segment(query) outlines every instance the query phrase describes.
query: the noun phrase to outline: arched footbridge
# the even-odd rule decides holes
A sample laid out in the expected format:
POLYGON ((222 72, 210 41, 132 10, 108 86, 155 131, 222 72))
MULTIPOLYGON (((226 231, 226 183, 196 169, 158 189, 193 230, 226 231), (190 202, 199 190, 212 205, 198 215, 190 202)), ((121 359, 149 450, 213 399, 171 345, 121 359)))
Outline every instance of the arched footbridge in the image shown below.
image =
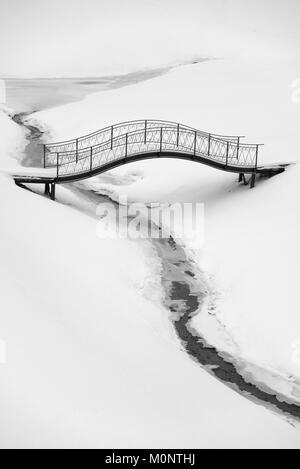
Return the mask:
POLYGON ((55 199, 55 184, 67 183, 89 178, 109 170, 128 163, 141 160, 155 158, 179 158, 204 164, 220 170, 238 173, 240 182, 249 183, 251 188, 255 186, 256 175, 271 176, 285 171, 285 165, 259 166, 259 153, 260 145, 244 143, 241 136, 226 136, 203 132, 188 126, 173 122, 156 120, 136 120, 110 126, 96 132, 72 140, 44 145, 44 152, 41 156, 45 170, 44 174, 27 176, 15 175, 14 177, 16 184, 20 185, 28 183, 45 184, 45 193, 55 199), (246 175, 250 175, 249 180, 246 180, 246 175))

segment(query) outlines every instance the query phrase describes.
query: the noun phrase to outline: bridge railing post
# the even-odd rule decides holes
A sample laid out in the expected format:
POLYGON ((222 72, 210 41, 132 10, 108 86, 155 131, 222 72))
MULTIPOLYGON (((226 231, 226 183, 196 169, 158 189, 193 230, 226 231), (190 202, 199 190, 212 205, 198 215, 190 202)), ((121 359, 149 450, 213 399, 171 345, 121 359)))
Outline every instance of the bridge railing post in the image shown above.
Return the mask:
POLYGON ((238 161, 239 157, 239 151, 240 141, 240 137, 238 137, 237 142, 237 147, 236 158, 238 161))
POLYGON ((258 163, 258 159, 259 145, 256 145, 255 160, 255 169, 257 170, 258 163))
POLYGON ((113 124, 111 127, 111 151, 113 148, 113 132, 114 128, 113 130, 113 124))
POLYGON ((46 145, 44 145, 43 148, 43 163, 45 169, 46 167, 46 145))
POLYGON ((78 163, 78 139, 76 139, 76 163, 78 163))
POLYGON ((197 137, 197 133, 195 130, 194 137, 194 148, 193 153, 195 157, 196 155, 196 151, 197 137))
POLYGON ((208 137, 208 156, 210 156, 211 144, 211 134, 209 134, 208 137))
POLYGON ((57 151, 57 155, 55 156, 57 156, 56 160, 57 172, 57 179, 59 176, 59 154, 57 151))
POLYGON ((229 151, 229 143, 227 140, 226 151, 226 166, 228 166, 229 151))
POLYGON ((180 124, 177 124, 177 148, 179 146, 179 142, 180 128, 180 124))
POLYGON ((163 132, 163 127, 161 127, 160 130, 160 154, 162 151, 162 146, 163 132))
POLYGON ((147 120, 145 120, 145 127, 144 140, 144 144, 148 143, 147 142, 147 120))
POLYGON ((125 158, 127 157, 128 153, 128 133, 126 133, 125 140, 125 158))
POLYGON ((93 165, 93 147, 90 147, 90 170, 92 173, 93 165))

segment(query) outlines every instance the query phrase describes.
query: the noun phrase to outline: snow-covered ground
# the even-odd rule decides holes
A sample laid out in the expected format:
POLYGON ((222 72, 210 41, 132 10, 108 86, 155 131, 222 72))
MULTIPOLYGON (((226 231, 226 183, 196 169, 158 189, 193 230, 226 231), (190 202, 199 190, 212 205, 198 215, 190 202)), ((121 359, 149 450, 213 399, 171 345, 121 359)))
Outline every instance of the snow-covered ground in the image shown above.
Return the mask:
MULTIPOLYGON (((75 447, 300 447, 299 430, 271 411, 251 402, 212 378, 184 353, 168 320, 168 313, 160 303, 159 261, 149 243, 96 238, 96 219, 81 199, 66 187, 57 188, 58 203, 17 188, 8 176, 1 173, 0 246, 2 265, 0 272, 1 295, 0 338, 7 343, 7 364, 0 364, 1 404, 0 445, 4 447, 70 446, 75 447)), ((206 311, 195 317, 194 324, 209 341, 254 365, 289 378, 291 382, 300 377, 300 365, 295 358, 293 344, 300 336, 296 281, 299 262, 298 165, 272 180, 260 181, 254 191, 238 185, 235 176, 183 161, 164 160, 135 163, 98 177, 87 184, 114 196, 121 193, 136 201, 184 201, 205 202, 206 237, 203 249, 193 253, 209 281, 215 314, 211 317, 206 311)), ((297 161, 299 108, 291 99, 291 83, 300 75, 299 64, 219 60, 180 68, 153 80, 118 90, 95 94, 80 102, 33 114, 29 121, 45 128, 47 140, 72 138, 113 123, 136 118, 168 119, 223 134, 246 134, 251 141, 265 143, 261 161, 297 161)), ((10 159, 24 144, 23 132, 2 113, 1 124, 10 134, 6 148, 1 148, 1 168, 10 170, 10 159)), ((291 395, 291 386, 284 390, 291 395)))
MULTIPOLYGON (((299 256, 298 166, 294 165, 283 174, 270 180, 259 181, 255 191, 250 191, 236 184, 236 177, 187 162, 164 160, 132 164, 112 172, 115 176, 138 172, 141 177, 128 186, 110 184, 111 178, 103 174, 97 181, 97 187, 113 193, 125 193, 131 200, 146 201, 183 201, 204 202, 206 207, 206 236, 205 247, 199 254, 199 265, 214 277, 221 303, 217 311, 217 318, 224 326, 224 337, 218 337, 218 344, 225 346, 236 344, 235 353, 259 365, 267 366, 284 375, 300 378, 300 363, 293 361, 295 340, 300 339, 300 321, 297 309, 297 276, 299 256)), ((298 161, 300 104, 293 100, 293 84, 300 72, 300 62, 224 61, 207 62, 177 69, 159 78, 123 89, 93 95, 81 102, 33 115, 32 122, 42 122, 53 140, 71 138, 110 124, 137 118, 158 118, 172 120, 217 133, 247 135, 247 141, 264 143, 259 163, 298 161)), ((202 327, 210 326, 201 315, 197 320, 202 327)))
POLYGON ((0 125, 2 137, 0 140, 0 171, 4 170, 5 171, 10 170, 13 172, 20 168, 20 156, 26 144, 26 132, 12 121, 10 117, 11 113, 11 110, 9 110, 3 106, 0 106, 0 125))

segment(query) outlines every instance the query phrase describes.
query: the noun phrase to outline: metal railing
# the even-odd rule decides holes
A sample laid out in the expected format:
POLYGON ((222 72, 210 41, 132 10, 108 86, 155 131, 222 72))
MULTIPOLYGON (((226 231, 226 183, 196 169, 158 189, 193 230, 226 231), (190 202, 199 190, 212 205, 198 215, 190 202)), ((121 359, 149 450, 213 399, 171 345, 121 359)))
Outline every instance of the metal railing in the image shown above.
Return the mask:
POLYGON ((140 120, 127 122, 108 127, 97 132, 72 140, 44 145, 44 167, 56 167, 57 178, 76 174, 89 173, 110 163, 128 159, 135 156, 156 153, 172 154, 189 159, 195 159, 199 158, 207 160, 207 164, 218 163, 226 167, 237 168, 256 171, 258 163, 259 145, 241 143, 241 136, 225 136, 203 132, 181 124, 166 121, 150 120, 140 120))

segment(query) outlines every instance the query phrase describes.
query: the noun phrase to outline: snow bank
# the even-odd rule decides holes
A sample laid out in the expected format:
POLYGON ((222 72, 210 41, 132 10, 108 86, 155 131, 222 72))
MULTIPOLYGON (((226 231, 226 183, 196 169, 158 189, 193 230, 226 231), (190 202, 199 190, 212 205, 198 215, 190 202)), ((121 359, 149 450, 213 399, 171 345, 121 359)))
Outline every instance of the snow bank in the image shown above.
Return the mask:
MULTIPOLYGON (((1 412, 0 447, 197 447, 299 447, 299 435, 294 428, 265 409, 246 400, 209 376, 181 351, 167 320, 167 313, 139 292, 146 282, 153 292, 153 273, 157 267, 147 265, 146 259, 155 257, 135 243, 117 240, 98 240, 95 219, 69 207, 15 187, 9 179, 1 176, 1 200, 5 197, 8 202, 0 204, 0 251, 2 264, 6 268, 0 270, 1 298, 0 332, 7 345, 7 364, 0 364, 1 388, 1 412)), ((79 202, 61 187, 59 199, 75 206, 79 202)))
POLYGON ((95 131, 108 125, 128 120, 145 118, 173 120, 196 127, 200 130, 229 135, 246 135, 248 143, 264 143, 261 161, 288 161, 297 159, 298 127, 299 107, 293 102, 292 97, 295 92, 292 86, 299 74, 300 62, 270 62, 272 63, 226 60, 214 60, 199 64, 180 67, 172 70, 163 76, 121 89, 92 94, 80 102, 33 114, 31 121, 41 121, 52 131, 44 138, 54 140, 69 139, 95 131))
POLYGON ((20 127, 15 123, 11 119, 9 111, 4 108, 5 107, 0 108, 0 127, 1 131, 0 148, 0 171, 10 169, 13 171, 20 166, 20 161, 25 144, 26 138, 26 134, 25 130, 20 127))
MULTIPOLYGON (((58 203, 15 187, 8 177, 0 176, 0 249, 1 261, 0 278, 1 292, 0 337, 7 345, 7 364, 0 364, 1 405, 0 446, 5 447, 165 447, 171 448, 248 447, 299 447, 299 431, 271 412, 245 399, 208 375, 181 350, 164 310, 160 306, 157 278, 160 268, 150 245, 134 243, 125 240, 99 239, 96 235, 96 222, 90 207, 65 186, 57 189, 58 203)), ((296 279, 287 279, 286 270, 297 264, 297 236, 290 233, 295 221, 297 167, 278 177, 260 184, 252 191, 236 185, 235 177, 189 163, 168 160, 143 162, 119 169, 94 181, 98 188, 128 194, 132 200, 204 201, 206 205, 206 243, 198 264, 215 276, 215 283, 222 298, 216 319, 224 324, 229 336, 223 341, 212 326, 211 338, 223 347, 235 345, 240 355, 271 367, 289 369, 286 352, 277 353, 278 343, 286 346, 293 332, 299 330, 299 321, 295 313, 295 294, 282 316, 282 307, 296 279), (277 279, 272 261, 278 239, 284 246, 284 251, 276 252, 277 279), (268 294, 275 280, 276 296, 268 294), (272 335, 269 321, 272 316, 272 335)), ((294 71, 275 73, 268 67, 245 69, 246 65, 222 62, 215 62, 179 70, 164 77, 124 89, 95 95, 81 102, 34 115, 34 119, 50 130, 53 139, 74 137, 107 124, 138 117, 170 119, 219 132, 248 133, 267 142, 266 158, 289 159, 282 137, 273 130, 279 125, 265 103, 277 109, 267 92, 269 84, 279 95, 285 111, 281 124, 290 137, 290 154, 296 139, 295 108, 282 97, 294 71), (244 80, 251 69, 253 77, 244 80), (278 140, 278 146, 273 144, 274 135, 278 140)))
MULTIPOLYGON (((206 321, 204 314, 198 317, 198 327, 205 331, 211 341, 245 359, 291 379, 292 386, 300 376, 300 365, 295 361, 294 344, 299 338, 300 320, 297 311, 297 292, 296 283, 299 261, 298 166, 293 166, 285 173, 270 180, 260 181, 254 191, 238 186, 234 175, 221 173, 202 166, 180 161, 163 160, 132 164, 100 177, 93 184, 106 192, 126 194, 131 200, 162 201, 192 201, 204 202, 206 206, 206 241, 204 249, 199 255, 199 265, 211 274, 221 299, 217 306, 214 320, 206 321), (134 183, 119 185, 125 174, 125 180, 131 175, 135 178, 134 183)), ((157 118, 173 120, 218 133, 247 135, 247 141, 264 143, 259 162, 298 161, 299 125, 300 107, 293 98, 293 84, 299 73, 299 62, 212 61, 175 70, 164 76, 124 89, 96 94, 81 102, 33 115, 33 121, 40 120, 50 129, 53 140, 75 137, 113 123, 136 118, 157 118)), ((289 391, 299 400, 296 388, 289 391)))

